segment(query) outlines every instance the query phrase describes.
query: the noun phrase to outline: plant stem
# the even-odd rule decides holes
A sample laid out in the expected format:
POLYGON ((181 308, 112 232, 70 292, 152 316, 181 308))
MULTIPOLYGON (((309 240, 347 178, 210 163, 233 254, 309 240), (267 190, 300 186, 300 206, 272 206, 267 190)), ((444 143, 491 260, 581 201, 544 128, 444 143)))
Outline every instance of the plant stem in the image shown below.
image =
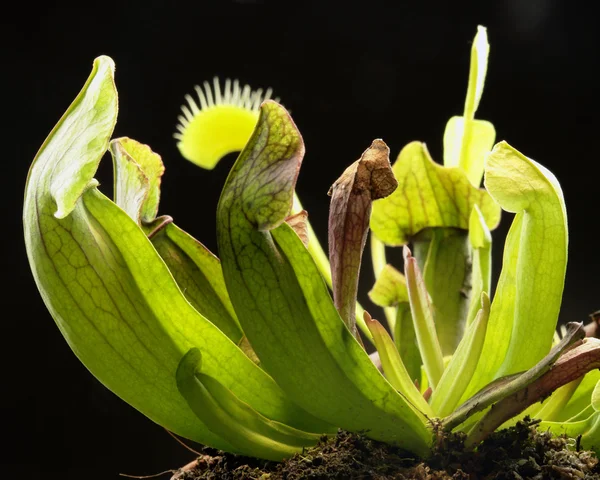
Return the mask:
MULTIPOLYGON (((385 244, 375 236, 375 235, 372 231, 370 237, 371 255, 375 281, 379 278, 381 272, 387 263, 385 248, 385 244)), ((389 327, 391 332, 395 332, 396 328, 397 311, 397 307, 384 307, 383 309, 389 327)))

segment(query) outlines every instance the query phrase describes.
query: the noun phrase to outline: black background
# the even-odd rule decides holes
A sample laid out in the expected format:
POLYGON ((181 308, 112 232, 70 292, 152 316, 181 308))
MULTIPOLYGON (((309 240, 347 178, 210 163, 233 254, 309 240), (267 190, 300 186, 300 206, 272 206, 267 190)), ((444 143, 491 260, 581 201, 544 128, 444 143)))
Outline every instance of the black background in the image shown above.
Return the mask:
MULTIPOLYGON (((319 235, 325 239, 329 187, 348 164, 357 159, 374 138, 384 138, 395 157, 403 145, 413 140, 424 140, 435 158, 440 159, 443 129, 448 118, 463 111, 470 47, 478 23, 488 27, 491 50, 486 88, 477 116, 494 122, 499 137, 553 170, 563 187, 570 221, 570 260, 560 321, 580 320, 599 307, 598 200, 598 70, 600 54, 596 15, 581 2, 545 0, 482 2, 344 2, 224 1, 57 3, 15 5, 16 10, 2 13, 2 92, 4 99, 2 138, 2 216, 3 220, 2 319, 2 476, 21 470, 36 478, 65 479, 114 479, 120 472, 141 475, 177 467, 194 458, 162 430, 101 386, 73 356, 44 306, 28 267, 22 238, 21 207, 27 169, 39 146, 83 85, 95 57, 104 53, 116 60, 120 110, 115 136, 127 135, 152 146, 166 163, 160 212, 172 215, 178 224, 215 250, 214 212, 221 186, 234 157, 230 157, 213 172, 202 171, 180 157, 172 137, 183 98, 196 84, 215 75, 240 79, 256 88, 271 86, 289 109, 304 137, 307 152, 297 188, 319 235)), ((497 260, 510 218, 506 215, 494 238, 497 260)), ((110 163, 105 161, 98 175, 104 185, 110 185, 110 163)), ((367 306, 368 267, 360 297, 367 306)))

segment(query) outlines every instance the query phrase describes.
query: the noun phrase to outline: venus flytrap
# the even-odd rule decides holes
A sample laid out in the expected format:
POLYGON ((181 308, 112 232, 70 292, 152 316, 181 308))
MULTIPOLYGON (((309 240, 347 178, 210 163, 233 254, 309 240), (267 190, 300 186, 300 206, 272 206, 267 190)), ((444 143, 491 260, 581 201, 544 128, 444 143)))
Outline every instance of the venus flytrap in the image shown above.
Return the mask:
POLYGON ((249 85, 240 86, 239 82, 227 79, 222 92, 218 78, 213 78, 213 87, 207 82, 203 82, 203 87, 195 86, 198 101, 190 95, 186 95, 187 105, 182 105, 182 114, 178 118, 177 132, 174 136, 178 141, 177 145, 182 156, 203 168, 212 169, 216 166, 220 159, 227 154, 241 151, 249 140, 258 119, 260 104, 271 97, 273 91, 268 88, 263 96, 262 89, 252 91, 249 85))
POLYGON ((558 183, 550 172, 502 141, 490 151, 492 126, 473 117, 483 88, 487 55, 484 29, 476 37, 464 117, 449 122, 445 136, 445 166, 434 163, 422 142, 409 143, 391 166, 387 145, 377 139, 331 188, 329 235, 330 266, 294 190, 304 152, 303 138, 284 107, 238 85, 199 89, 199 107, 190 97, 178 133, 181 154, 204 168, 213 168, 226 153, 242 150, 222 189, 217 211, 218 258, 166 216, 158 216, 163 161, 149 147, 126 137, 110 140, 116 120, 117 100, 112 59, 98 57, 88 82, 42 146, 31 168, 25 192, 24 225, 26 246, 34 277, 48 308, 73 351, 104 385, 158 424, 188 439, 236 453, 279 461, 314 444, 322 434, 332 434, 338 428, 359 432, 427 458, 439 431, 463 431, 471 449, 494 430, 529 412, 554 431, 583 436, 584 447, 600 449, 598 375, 600 340, 584 339, 581 325, 573 325, 560 342, 551 349, 565 274, 567 243, 565 204, 558 183), (391 332, 356 305, 358 276, 369 225, 378 277, 369 297, 386 311, 391 332), (490 299, 491 231, 499 221, 501 207, 516 214, 505 245, 503 268, 495 295, 490 299), (105 151, 112 153, 115 176, 114 202, 101 193, 93 176, 105 151), (404 246, 404 274, 385 261, 386 246, 404 246), (357 326, 373 341, 382 363, 382 374, 366 352, 357 326), (483 168, 486 188, 479 188, 483 168))

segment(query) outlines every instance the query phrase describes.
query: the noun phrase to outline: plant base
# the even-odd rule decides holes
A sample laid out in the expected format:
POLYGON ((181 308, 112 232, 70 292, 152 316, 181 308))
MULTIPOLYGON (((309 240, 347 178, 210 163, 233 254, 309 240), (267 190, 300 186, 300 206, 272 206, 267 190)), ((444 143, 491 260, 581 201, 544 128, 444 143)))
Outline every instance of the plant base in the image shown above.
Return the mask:
POLYGON ((340 431, 336 437, 323 440, 318 446, 281 463, 270 462, 224 453, 213 449, 205 448, 194 469, 174 474, 173 479, 181 480, 221 479, 226 480, 248 479, 279 480, 321 479, 326 480, 371 479, 375 480, 394 479, 420 479, 424 480, 451 479, 492 479, 496 480, 513 479, 600 479, 600 467, 597 456, 592 452, 576 449, 576 440, 563 437, 557 437, 548 432, 537 431, 534 422, 524 421, 511 428, 494 433, 474 452, 466 452, 462 446, 462 436, 453 434, 440 440, 433 456, 428 462, 423 462, 392 446, 371 440, 362 435, 340 431))

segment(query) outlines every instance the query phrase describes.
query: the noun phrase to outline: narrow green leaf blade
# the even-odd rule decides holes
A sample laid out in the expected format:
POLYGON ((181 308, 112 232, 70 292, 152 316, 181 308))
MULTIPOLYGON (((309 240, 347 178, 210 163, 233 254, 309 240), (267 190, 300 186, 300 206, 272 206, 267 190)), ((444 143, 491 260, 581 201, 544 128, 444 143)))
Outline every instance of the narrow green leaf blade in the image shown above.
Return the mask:
POLYGON ((482 293, 490 294, 491 290, 491 264, 492 238, 489 230, 478 207, 476 205, 471 213, 469 224, 469 240, 472 251, 471 291, 469 309, 466 322, 467 326, 471 324, 480 308, 480 299, 482 293))
POLYGON ((421 373, 423 363, 417 340, 409 301, 398 305, 397 309, 395 327, 393 333, 396 346, 403 362, 413 382, 418 381, 422 377, 421 373))
POLYGON ((413 383, 420 378, 422 361, 417 342, 410 307, 408 291, 405 276, 389 264, 385 264, 376 280, 375 284, 369 293, 369 298, 377 305, 386 308, 390 308, 395 316, 394 320, 391 324, 395 344, 404 365, 413 383))
POLYGON ((444 165, 448 167, 458 166, 466 173, 469 179, 474 186, 480 185, 483 174, 485 156, 491 149, 495 140, 495 130, 492 124, 486 121, 476 120, 474 117, 482 95, 486 76, 489 51, 486 28, 479 25, 472 45, 469 77, 463 117, 456 116, 451 118, 446 127, 444 135, 444 165))
MULTIPOLYGON (((487 385, 461 405, 444 419, 445 428, 450 430, 460 424, 473 414, 483 410, 493 404, 501 401, 517 392, 524 391, 527 395, 527 388, 550 370, 562 354, 569 355, 569 348, 581 340, 584 336, 582 324, 571 323, 567 334, 560 343, 554 346, 547 355, 534 366, 526 371, 505 376, 498 379, 487 385)), ((585 363, 581 358, 576 361, 569 374, 575 372, 577 368, 583 370, 585 363)), ((600 358, 600 348, 593 344, 592 353, 600 358)), ((581 375, 585 374, 588 370, 582 371, 581 375)), ((576 376, 570 379, 572 380, 578 377, 576 376)), ((551 393, 554 389, 546 393, 551 393)))
POLYGON ((551 397, 542 401, 539 405, 540 407, 534 414, 530 415, 531 418, 535 418, 552 421, 556 419, 558 415, 562 412, 570 400, 573 394, 579 386, 583 378, 579 378, 561 387, 552 393, 551 397))
POLYGON ((462 116, 455 116, 450 118, 445 128, 443 141, 444 147, 444 165, 448 167, 458 167, 464 170, 472 185, 479 186, 483 176, 485 156, 492 150, 496 137, 496 132, 493 124, 488 121, 476 119, 466 119, 462 116))
POLYGON ((485 293, 480 296, 481 308, 474 321, 467 330, 445 370, 436 389, 434 389, 430 401, 431 407, 440 418, 448 415, 455 409, 468 385, 479 361, 486 333, 490 307, 489 298, 485 293))
POLYGON ((411 310, 416 336, 427 376, 430 385, 435 389, 444 371, 444 362, 441 348, 438 340, 431 303, 422 276, 415 259, 411 254, 408 248, 404 246, 404 269, 406 277, 411 310))
POLYGON ((414 381, 410 376, 398 352, 392 339, 381 323, 376 320, 371 318, 369 314, 365 313, 365 321, 373 336, 374 343, 380 358, 384 373, 389 382, 398 390, 407 397, 410 402, 417 408, 431 418, 436 415, 432 409, 416 387, 414 381))
POLYGON ((478 25, 477 32, 473 41, 471 53, 469 79, 467 93, 465 103, 464 114, 466 118, 473 118, 476 111, 479 105, 483 91, 487 69, 490 46, 488 42, 487 31, 485 27, 478 25))
POLYGON ((595 370, 586 374, 575 391, 570 398, 568 402, 561 411, 557 413, 557 417, 551 420, 562 421, 567 421, 576 416, 577 416, 584 410, 591 405, 591 395, 600 380, 600 370, 595 370))
MULTIPOLYGON (((379 278, 383 270, 387 264, 386 255, 386 247, 384 243, 379 240, 373 232, 371 232, 370 239, 370 251, 374 276, 376 283, 379 278)), ((384 312, 388 325, 392 332, 394 332, 396 327, 397 308, 390 306, 384 306, 384 312)))

